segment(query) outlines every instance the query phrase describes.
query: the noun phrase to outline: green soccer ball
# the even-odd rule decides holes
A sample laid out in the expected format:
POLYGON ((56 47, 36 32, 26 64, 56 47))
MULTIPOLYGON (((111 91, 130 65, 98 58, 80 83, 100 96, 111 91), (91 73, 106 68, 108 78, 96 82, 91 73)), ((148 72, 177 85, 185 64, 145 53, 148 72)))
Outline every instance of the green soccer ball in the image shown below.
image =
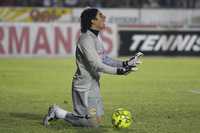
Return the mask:
POLYGON ((131 112, 123 108, 119 108, 115 110, 112 115, 112 124, 114 128, 126 128, 130 127, 130 126, 132 122, 132 117, 131 112))

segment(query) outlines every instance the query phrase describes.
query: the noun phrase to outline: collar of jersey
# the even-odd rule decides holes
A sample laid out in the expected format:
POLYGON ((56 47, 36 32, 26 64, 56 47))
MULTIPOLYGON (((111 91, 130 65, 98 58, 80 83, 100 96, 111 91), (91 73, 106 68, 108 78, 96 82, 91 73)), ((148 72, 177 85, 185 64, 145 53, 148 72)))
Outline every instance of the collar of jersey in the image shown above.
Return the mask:
POLYGON ((91 36, 96 38, 99 37, 95 35, 92 31, 88 30, 87 29, 87 34, 91 35, 91 36))

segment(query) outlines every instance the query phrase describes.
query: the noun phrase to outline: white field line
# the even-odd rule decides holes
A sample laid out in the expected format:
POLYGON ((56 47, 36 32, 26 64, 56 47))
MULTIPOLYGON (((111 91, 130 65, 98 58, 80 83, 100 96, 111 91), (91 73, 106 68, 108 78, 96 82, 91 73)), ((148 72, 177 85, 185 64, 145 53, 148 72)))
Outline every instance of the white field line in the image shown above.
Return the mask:
POLYGON ((200 94, 200 90, 191 90, 189 91, 196 94, 200 94))

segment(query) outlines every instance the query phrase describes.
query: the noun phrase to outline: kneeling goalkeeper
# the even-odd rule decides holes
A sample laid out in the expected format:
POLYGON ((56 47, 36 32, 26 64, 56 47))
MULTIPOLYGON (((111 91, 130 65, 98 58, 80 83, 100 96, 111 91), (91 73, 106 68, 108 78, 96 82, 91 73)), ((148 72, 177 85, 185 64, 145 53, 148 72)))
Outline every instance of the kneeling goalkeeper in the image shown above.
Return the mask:
POLYGON ((141 63, 139 58, 142 54, 140 52, 126 61, 115 60, 105 55, 104 49, 102 43, 99 39, 99 32, 105 28, 105 21, 106 17, 96 8, 87 8, 82 12, 81 17, 81 35, 77 43, 76 52, 76 63, 77 69, 72 82, 72 92, 73 108, 73 112, 69 112, 63 109, 56 105, 49 107, 48 114, 44 117, 43 124, 48 127, 50 121, 54 119, 63 119, 68 122, 75 126, 92 127, 98 127, 101 122, 102 117, 104 113, 101 95, 100 94, 100 74, 101 72, 109 74, 121 75, 125 75, 132 71, 136 71, 137 69, 136 65, 141 63))

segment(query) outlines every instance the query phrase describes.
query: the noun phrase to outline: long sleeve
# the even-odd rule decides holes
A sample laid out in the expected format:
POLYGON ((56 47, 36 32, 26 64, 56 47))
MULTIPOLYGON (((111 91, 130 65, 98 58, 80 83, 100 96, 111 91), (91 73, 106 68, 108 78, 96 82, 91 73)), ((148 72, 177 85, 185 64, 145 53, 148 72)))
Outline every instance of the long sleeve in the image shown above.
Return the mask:
POLYGON ((105 56, 104 54, 102 59, 104 64, 114 67, 122 67, 123 65, 122 61, 116 60, 111 58, 106 55, 105 56))
POLYGON ((113 67, 112 67, 103 63, 95 48, 95 42, 93 38, 89 36, 84 36, 80 41, 78 45, 78 47, 88 62, 92 70, 93 71, 98 72, 102 72, 110 74, 116 74, 117 68, 113 67))

